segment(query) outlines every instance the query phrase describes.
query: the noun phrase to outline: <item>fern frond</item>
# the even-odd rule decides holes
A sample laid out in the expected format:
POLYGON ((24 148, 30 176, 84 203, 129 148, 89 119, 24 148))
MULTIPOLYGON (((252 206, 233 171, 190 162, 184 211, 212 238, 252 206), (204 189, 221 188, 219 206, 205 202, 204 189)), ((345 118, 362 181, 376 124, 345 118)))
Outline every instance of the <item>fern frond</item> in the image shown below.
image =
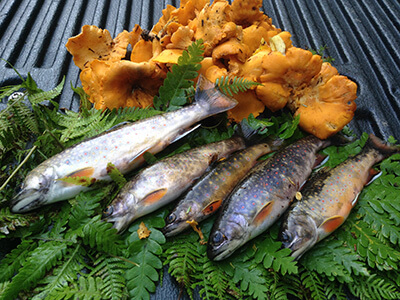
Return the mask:
POLYGON ((100 203, 108 194, 112 188, 111 186, 107 186, 102 189, 98 189, 82 192, 74 199, 70 201, 72 207, 70 212, 70 216, 68 222, 71 230, 75 230, 83 226, 91 221, 91 218, 97 211, 100 212, 100 203))
POLYGON ((367 299, 374 299, 378 300, 383 299, 400 299, 400 290, 399 285, 390 281, 385 278, 381 277, 376 274, 374 274, 366 280, 363 278, 358 278, 354 280, 354 284, 348 286, 351 293, 357 297, 362 300, 367 299))
POLYGON ((28 94, 28 98, 32 105, 33 107, 41 102, 48 100, 48 101, 52 100, 61 94, 65 81, 65 76, 64 76, 61 82, 53 89, 49 91, 37 91, 34 93, 30 93, 28 94))
POLYGON ((20 244, 3 258, 0 261, 0 282, 3 282, 12 278, 16 272, 20 269, 32 250, 37 246, 37 243, 32 240, 26 239, 22 240, 20 244))
POLYGON ((236 299, 240 298, 240 291, 236 285, 233 281, 231 276, 227 274, 222 266, 223 264, 210 261, 204 253, 204 254, 197 263, 198 267, 196 273, 192 276, 195 281, 192 283, 191 288, 194 289, 199 288, 199 294, 202 299, 236 299))
POLYGON ((104 299, 101 291, 104 283, 100 277, 95 278, 91 277, 80 276, 78 280, 71 286, 65 286, 61 288, 57 289, 57 292, 53 294, 54 300, 71 299, 78 300, 83 299, 92 300, 97 300, 104 299))
POLYGON ((17 215, 11 212, 9 207, 2 207, 4 208, 0 208, 0 233, 6 234, 6 235, 10 233, 10 231, 14 231, 18 228, 22 227, 26 227, 30 225, 30 223, 38 219, 38 217, 32 214, 21 215, 17 215))
POLYGON ((275 241, 269 234, 263 241, 257 244, 257 251, 255 255, 255 261, 258 263, 262 263, 265 269, 273 268, 275 272, 279 272, 283 275, 287 274, 297 274, 298 272, 297 262, 294 259, 290 254, 291 253, 290 249, 281 249, 282 245, 281 242, 275 241))
POLYGON ((245 78, 241 77, 234 76, 234 77, 225 76, 221 76, 221 77, 216 79, 215 84, 221 91, 227 95, 231 96, 240 92, 244 92, 254 86, 262 85, 261 83, 255 82, 245 78))
POLYGON ((325 289, 326 291, 327 299, 344 300, 348 300, 348 297, 344 290, 345 285, 336 281, 333 281, 325 280, 325 289))
POLYGON ((198 76, 198 71, 201 67, 201 62, 203 59, 204 47, 201 40, 197 40, 190 45, 187 51, 183 51, 182 55, 178 59, 178 63, 172 66, 172 71, 168 72, 163 84, 159 90, 159 96, 156 96, 153 101, 155 108, 159 110, 167 110, 169 111, 177 109, 188 101, 186 92, 188 88, 192 87, 195 83, 191 80, 198 76))
POLYGON ((96 249, 99 251, 108 253, 118 255, 122 252, 122 242, 121 235, 118 235, 116 229, 112 228, 112 224, 104 221, 100 220, 101 216, 99 215, 94 217, 91 221, 84 225, 81 230, 78 234, 82 239, 84 244, 96 249))
MULTIPOLYGON (((127 287, 130 297, 137 299, 150 299, 149 293, 154 292, 156 288, 155 282, 159 280, 158 270, 162 269, 162 260, 159 258, 162 252, 162 245, 166 241, 164 236, 159 230, 152 226, 146 221, 151 219, 149 217, 143 221, 151 232, 149 237, 145 239, 140 239, 137 232, 139 225, 137 221, 129 230, 133 233, 126 240, 129 246, 128 250, 129 260, 135 263, 128 266, 130 268, 125 272, 125 277, 127 281, 127 287)), ((163 217, 153 216, 153 222, 161 224, 155 225, 159 228, 164 226, 165 224, 163 217)))
POLYGON ((359 275, 369 276, 367 266, 361 261, 359 259, 358 255, 351 249, 344 246, 342 242, 333 239, 329 239, 321 242, 313 247, 304 257, 301 264, 309 271, 314 271, 325 276, 331 280, 337 279, 337 281, 351 283, 352 281, 352 274, 359 275))
POLYGON ((66 254, 63 258, 63 262, 56 267, 53 271, 52 274, 44 278, 40 283, 41 286, 36 288, 34 292, 39 292, 31 300, 46 299, 52 299, 56 298, 57 290, 61 288, 65 287, 74 282, 78 280, 78 277, 82 275, 82 271, 85 265, 84 259, 83 259, 86 253, 80 244, 76 244, 73 249, 72 247, 68 249, 66 254))
POLYGON ((327 300, 324 287, 324 283, 320 280, 320 275, 317 273, 313 271, 309 271, 305 269, 300 272, 300 278, 302 283, 311 295, 311 299, 316 300, 327 300))
POLYGON ((238 261, 234 263, 234 272, 233 281, 239 285, 241 291, 245 294, 259 300, 268 299, 269 291, 266 280, 265 275, 266 270, 262 266, 258 265, 252 265, 252 262, 248 261, 240 263, 238 261))
POLYGON ((290 295, 302 300, 301 287, 301 283, 300 279, 297 274, 289 276, 285 275, 285 277, 277 272, 272 271, 267 274, 266 279, 268 282, 270 297, 271 300, 282 300, 291 299, 290 295))
POLYGON ((94 263, 94 268, 90 275, 99 276, 103 281, 103 285, 101 290, 103 297, 114 300, 125 299, 127 298, 126 281, 123 275, 127 267, 126 263, 120 259, 107 256, 103 254, 104 255, 100 255, 94 263))
POLYGON ((376 268, 379 270, 398 270, 398 264, 400 260, 400 253, 397 249, 392 247, 387 241, 383 241, 376 237, 377 232, 372 229, 365 221, 358 219, 356 213, 350 215, 346 222, 342 227, 343 230, 341 230, 337 233, 339 238, 355 249, 362 259, 366 261, 371 268, 376 268))
POLYGON ((41 243, 39 246, 29 253, 29 255, 17 274, 12 279, 11 283, 7 285, 4 293, 0 295, 0 299, 8 300, 9 299, 14 299, 20 291, 29 289, 36 285, 39 280, 44 277, 45 273, 56 264, 58 260, 62 257, 66 250, 67 244, 62 242, 50 241, 45 243, 41 243))
POLYGON ((193 232, 188 236, 175 238, 173 242, 168 243, 164 255, 166 256, 166 260, 164 261, 164 265, 169 265, 168 271, 177 281, 180 285, 185 287, 190 295, 192 294, 191 287, 193 280, 193 276, 197 269, 197 263, 202 258, 198 250, 198 237, 193 232), (190 240, 192 242, 187 242, 190 240))

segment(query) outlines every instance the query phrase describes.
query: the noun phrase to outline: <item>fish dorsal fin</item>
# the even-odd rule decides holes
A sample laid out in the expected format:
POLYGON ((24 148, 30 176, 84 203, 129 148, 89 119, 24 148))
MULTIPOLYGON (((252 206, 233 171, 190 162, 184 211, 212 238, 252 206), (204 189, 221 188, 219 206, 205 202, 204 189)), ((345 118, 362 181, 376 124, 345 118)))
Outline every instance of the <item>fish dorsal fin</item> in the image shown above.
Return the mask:
POLYGON ((337 229, 344 221, 344 217, 339 215, 336 215, 325 220, 319 227, 323 229, 326 232, 330 233, 337 229))
POLYGON ((133 162, 146 152, 153 148, 155 146, 147 146, 141 150, 133 157, 129 160, 128 164, 131 164, 133 162))
POLYGON ((215 212, 217 210, 218 210, 222 203, 222 199, 217 199, 219 200, 216 200, 207 205, 206 207, 202 209, 202 212, 206 215, 208 215, 215 212))
POLYGON ((375 180, 382 175, 382 172, 377 170, 373 168, 372 168, 370 169, 369 170, 368 179, 366 185, 369 185, 370 184, 375 180))
POLYGON ((173 143, 178 140, 189 134, 201 126, 201 124, 197 124, 196 126, 186 129, 181 129, 183 130, 179 131, 178 135, 174 137, 174 139, 169 143, 173 143))
POLYGON ((148 194, 142 199, 141 203, 144 205, 149 205, 153 204, 157 202, 164 197, 167 192, 168 189, 167 188, 163 188, 158 190, 157 190, 148 194))
POLYGON ((256 225, 258 225, 264 222, 264 221, 270 214, 272 210, 274 201, 269 201, 271 202, 268 202, 259 210, 254 218, 252 223, 256 225))
POLYGON ((87 167, 73 172, 63 177, 91 177, 93 174, 95 169, 92 167, 87 167))

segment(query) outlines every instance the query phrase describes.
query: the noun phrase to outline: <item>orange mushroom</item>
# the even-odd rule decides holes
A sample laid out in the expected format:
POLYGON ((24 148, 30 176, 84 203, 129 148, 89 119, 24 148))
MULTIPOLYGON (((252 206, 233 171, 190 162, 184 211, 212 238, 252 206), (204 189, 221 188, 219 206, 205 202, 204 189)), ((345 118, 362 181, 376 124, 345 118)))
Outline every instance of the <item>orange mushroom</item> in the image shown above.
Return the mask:
POLYGON ((165 74, 161 72, 155 64, 147 62, 137 63, 125 60, 110 62, 94 60, 81 72, 80 77, 84 91, 89 95, 89 100, 93 103, 97 109, 128 107, 136 106, 137 107, 147 107, 152 105, 152 101, 163 81, 165 74))
POLYGON ((298 90, 289 102, 289 107, 295 112, 295 116, 300 115, 300 125, 302 129, 322 139, 325 139, 339 131, 352 120, 356 106, 355 100, 357 96, 357 85, 345 76, 339 75, 336 69, 328 63, 324 63, 319 74, 313 78, 310 84, 304 88, 298 90))
POLYGON ((71 53, 75 64, 82 70, 86 67, 89 62, 95 59, 102 60, 117 61, 126 56, 126 50, 130 40, 130 34, 126 31, 121 32, 115 39, 112 39, 109 31, 105 29, 103 30, 93 25, 84 25, 82 28, 82 32, 78 35, 69 39, 66 45, 67 50, 71 53))

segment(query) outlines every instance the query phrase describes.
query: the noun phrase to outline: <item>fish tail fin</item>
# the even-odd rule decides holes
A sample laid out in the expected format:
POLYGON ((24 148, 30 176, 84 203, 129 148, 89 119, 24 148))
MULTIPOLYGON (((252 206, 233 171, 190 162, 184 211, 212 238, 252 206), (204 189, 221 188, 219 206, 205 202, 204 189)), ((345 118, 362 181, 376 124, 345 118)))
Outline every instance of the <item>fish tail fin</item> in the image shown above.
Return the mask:
POLYGON ((400 153, 400 145, 390 145, 386 143, 374 135, 370 134, 365 146, 375 149, 385 157, 389 156, 396 153, 400 153))
POLYGON ((205 76, 200 75, 198 81, 195 95, 196 103, 200 106, 205 109, 207 116, 214 115, 228 110, 236 106, 238 102, 234 99, 224 94, 214 86, 216 85, 204 77, 205 76))
POLYGON ((272 135, 267 137, 265 135, 259 134, 259 129, 255 129, 249 125, 246 118, 236 125, 235 130, 235 135, 239 136, 243 138, 247 147, 260 143, 267 143, 270 147, 273 152, 285 145, 285 140, 272 135))

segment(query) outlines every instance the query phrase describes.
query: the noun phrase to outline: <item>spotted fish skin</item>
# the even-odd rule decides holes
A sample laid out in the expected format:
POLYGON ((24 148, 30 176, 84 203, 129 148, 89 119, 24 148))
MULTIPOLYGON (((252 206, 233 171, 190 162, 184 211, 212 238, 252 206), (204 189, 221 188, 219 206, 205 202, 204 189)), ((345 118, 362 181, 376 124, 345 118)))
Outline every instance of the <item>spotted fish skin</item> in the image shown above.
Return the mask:
POLYGON ((243 149, 245 146, 244 140, 240 137, 233 137, 233 138, 191 149, 187 151, 164 159, 142 170, 128 183, 123 188, 108 208, 105 210, 104 215, 107 221, 114 223, 114 227, 119 231, 123 230, 133 221, 142 216, 152 212, 174 200, 186 190, 188 189, 193 182, 206 172, 212 162, 226 157, 236 151, 243 149))
POLYGON ((28 174, 23 183, 21 192, 17 194, 11 202, 12 211, 16 213, 25 212, 47 204, 71 198, 89 188, 78 185, 68 184, 58 179, 66 177, 86 176, 98 180, 111 180, 107 173, 106 169, 109 162, 113 163, 122 173, 126 173, 134 169, 144 161, 142 156, 144 152, 156 153, 162 150, 170 144, 191 131, 190 126, 207 117, 228 110, 236 105, 237 101, 226 96, 216 89, 214 84, 200 76, 197 86, 195 103, 175 111, 162 114, 119 127, 87 140, 65 150, 43 162, 28 174))
POLYGON ((166 225, 163 229, 164 235, 168 237, 175 235, 190 227, 187 221, 193 221, 200 222, 214 214, 219 208, 223 202, 236 185, 250 170, 258 161, 257 160, 262 156, 269 153, 273 150, 268 143, 261 143, 249 147, 234 154, 227 159, 218 163, 216 166, 199 179, 196 183, 181 199, 166 219, 166 225))
POLYGON ((339 227, 346 219, 357 202, 358 196, 364 187, 370 180, 370 171, 372 166, 392 153, 400 152, 400 148, 387 146, 374 136, 370 135, 366 145, 362 152, 354 157, 349 159, 330 170, 322 169, 305 184, 302 190, 302 197, 301 201, 294 202, 285 215, 280 234, 280 239, 285 247, 292 250, 292 256, 298 259, 308 250, 319 241, 326 237, 339 227))
POLYGON ((288 207, 297 192, 311 173, 316 160, 316 152, 331 144, 331 140, 321 140, 313 136, 308 136, 279 151, 272 157, 256 166, 235 188, 224 204, 221 213, 214 224, 209 239, 207 252, 210 259, 221 260, 231 255, 235 250, 267 229, 281 216, 288 207))

